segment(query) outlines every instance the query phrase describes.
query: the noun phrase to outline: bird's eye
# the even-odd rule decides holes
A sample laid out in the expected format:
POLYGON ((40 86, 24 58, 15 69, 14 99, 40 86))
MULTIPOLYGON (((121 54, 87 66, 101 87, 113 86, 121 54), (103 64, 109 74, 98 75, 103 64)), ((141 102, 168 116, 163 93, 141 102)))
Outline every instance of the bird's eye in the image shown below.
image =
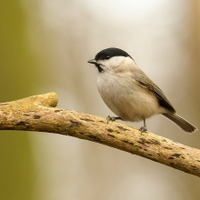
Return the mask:
POLYGON ((108 54, 105 58, 105 59, 109 59, 110 57, 108 54))

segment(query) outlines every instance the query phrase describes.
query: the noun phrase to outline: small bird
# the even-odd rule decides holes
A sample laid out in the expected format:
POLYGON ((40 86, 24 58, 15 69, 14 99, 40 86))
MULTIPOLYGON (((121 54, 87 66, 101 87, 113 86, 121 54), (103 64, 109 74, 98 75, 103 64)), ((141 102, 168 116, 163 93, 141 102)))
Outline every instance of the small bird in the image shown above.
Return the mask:
POLYGON ((194 132, 198 130, 196 127, 177 114, 175 110, 172 105, 166 97, 161 89, 148 77, 136 64, 133 58, 126 52, 118 48, 111 47, 113 48, 107 48, 103 50, 96 54, 95 58, 88 61, 88 63, 93 64, 98 69, 98 73, 97 84, 98 90, 102 98, 105 103, 117 117, 112 117, 108 116, 107 120, 113 120, 120 119, 124 121, 129 121, 134 122, 143 120, 144 124, 140 129, 142 133, 143 132, 147 131, 147 128, 145 119, 150 117, 156 114, 161 114, 171 120, 186 132, 194 132))

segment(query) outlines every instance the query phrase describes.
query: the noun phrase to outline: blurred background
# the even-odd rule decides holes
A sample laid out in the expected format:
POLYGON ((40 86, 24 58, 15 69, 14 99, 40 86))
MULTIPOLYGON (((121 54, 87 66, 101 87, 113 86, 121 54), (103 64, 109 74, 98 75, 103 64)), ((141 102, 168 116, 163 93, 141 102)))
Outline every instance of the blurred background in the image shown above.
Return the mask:
MULTIPOLYGON (((73 0, 12 0, 8 1, 1 1, 0 16, 0 102, 10 101, 36 94, 45 93, 52 91, 58 93, 60 107, 105 117, 112 114, 101 99, 97 91, 96 84, 97 70, 86 62, 101 50, 108 47, 119 47, 126 51, 134 58, 141 69, 157 84, 161 87, 176 109, 179 114, 194 124, 200 129, 200 81, 199 77, 200 71, 200 0, 127 0, 123 1, 117 0, 102 1, 98 0, 87 0, 83 1, 73 0)), ((65 136, 44 133, 12 131, 0 131, 0 199, 9 200, 62 200, 66 199, 99 200, 105 199, 126 200, 138 199, 171 200, 193 200, 200 199, 200 178, 185 173, 143 158, 139 157, 102 145, 65 136)), ((160 115, 147 120, 148 130, 173 140, 200 149, 200 133, 187 134, 165 118, 160 115)), ((142 123, 130 123, 131 126, 140 127, 142 123)))

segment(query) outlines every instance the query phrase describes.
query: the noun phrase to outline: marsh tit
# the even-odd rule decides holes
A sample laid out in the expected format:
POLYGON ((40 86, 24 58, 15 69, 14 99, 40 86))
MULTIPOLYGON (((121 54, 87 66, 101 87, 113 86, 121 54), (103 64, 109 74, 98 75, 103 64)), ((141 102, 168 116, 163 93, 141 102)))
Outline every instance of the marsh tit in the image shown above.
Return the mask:
POLYGON ((147 131, 145 119, 150 117, 156 114, 161 114, 173 121, 176 124, 186 132, 194 132, 198 129, 193 125, 177 114, 175 110, 160 88, 140 69, 139 69, 134 60, 128 53, 118 48, 108 48, 101 51, 96 55, 94 59, 89 60, 88 63, 93 64, 98 69, 98 73, 97 84, 98 90, 102 98, 105 103, 117 117, 108 117, 109 121, 110 120, 122 119, 121 120, 134 122, 143 120, 144 124, 140 129, 143 132, 147 131))

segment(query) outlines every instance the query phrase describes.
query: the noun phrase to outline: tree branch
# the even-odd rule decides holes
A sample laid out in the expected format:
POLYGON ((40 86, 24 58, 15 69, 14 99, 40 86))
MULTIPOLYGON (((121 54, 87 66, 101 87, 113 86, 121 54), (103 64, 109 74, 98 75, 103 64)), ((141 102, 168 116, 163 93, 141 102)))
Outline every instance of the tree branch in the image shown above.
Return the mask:
POLYGON ((69 110, 58 108, 54 108, 57 104, 58 100, 56 94, 52 92, 46 94, 33 96, 15 101, 0 104, 0 130, 14 130, 33 131, 46 132, 72 136, 88 140, 110 146, 121 150, 147 158, 152 160, 172 167, 193 175, 200 176, 200 150, 181 144, 155 134, 149 132, 145 133, 141 133, 139 130, 117 122, 111 122, 107 123, 106 119, 91 115, 69 110))

